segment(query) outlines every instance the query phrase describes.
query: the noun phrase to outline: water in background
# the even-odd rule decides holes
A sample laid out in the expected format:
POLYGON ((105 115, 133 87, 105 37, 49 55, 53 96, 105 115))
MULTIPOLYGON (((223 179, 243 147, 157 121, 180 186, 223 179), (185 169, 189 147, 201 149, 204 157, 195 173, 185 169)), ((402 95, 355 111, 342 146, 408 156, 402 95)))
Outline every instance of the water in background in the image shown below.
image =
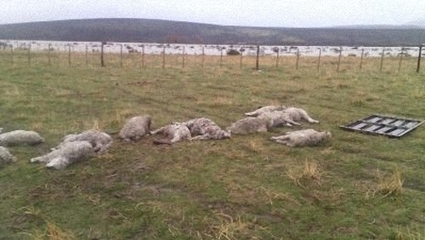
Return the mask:
MULTIPOLYGON (((302 56, 319 56, 320 53, 323 56, 339 56, 340 52, 342 56, 360 57, 363 53, 365 57, 379 57, 383 55, 390 57, 398 57, 403 50, 404 56, 418 56, 419 47, 403 47, 399 46, 391 47, 344 46, 340 47, 330 46, 260 46, 260 56, 275 56, 278 51, 280 56, 294 56, 298 54, 302 56)), ((213 45, 191 44, 172 44, 150 43, 130 43, 108 42, 103 46, 106 53, 122 53, 126 54, 133 53, 158 54, 162 54, 165 50, 165 54, 169 54, 206 55, 226 55, 229 50, 236 50, 246 56, 255 56, 257 53, 257 46, 253 45, 213 45)), ((54 41, 35 41, 13 40, 0 40, 0 48, 4 49, 9 48, 26 50, 31 47, 31 51, 49 51, 56 51, 91 52, 101 52, 101 42, 76 42, 54 41)))

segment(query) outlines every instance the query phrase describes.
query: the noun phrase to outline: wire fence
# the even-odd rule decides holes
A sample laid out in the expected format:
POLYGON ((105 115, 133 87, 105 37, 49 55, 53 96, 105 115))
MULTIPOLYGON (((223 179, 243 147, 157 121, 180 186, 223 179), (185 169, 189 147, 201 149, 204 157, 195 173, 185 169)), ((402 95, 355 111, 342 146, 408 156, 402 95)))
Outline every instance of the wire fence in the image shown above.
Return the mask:
POLYGON ((258 69, 274 67, 299 70, 305 68, 316 68, 318 72, 322 69, 333 69, 338 72, 349 70, 400 71, 406 69, 419 72, 422 56, 422 45, 418 47, 372 48, 360 47, 337 47, 315 46, 306 47, 288 46, 259 46, 229 45, 225 47, 220 45, 211 46, 174 44, 136 44, 131 45, 119 43, 73 43, 63 44, 47 43, 43 45, 33 42, 16 45, 0 42, 0 60, 2 64, 13 65, 66 67, 104 67, 145 68, 149 67, 162 68, 182 68, 191 67, 208 68, 212 67, 251 68, 258 69))

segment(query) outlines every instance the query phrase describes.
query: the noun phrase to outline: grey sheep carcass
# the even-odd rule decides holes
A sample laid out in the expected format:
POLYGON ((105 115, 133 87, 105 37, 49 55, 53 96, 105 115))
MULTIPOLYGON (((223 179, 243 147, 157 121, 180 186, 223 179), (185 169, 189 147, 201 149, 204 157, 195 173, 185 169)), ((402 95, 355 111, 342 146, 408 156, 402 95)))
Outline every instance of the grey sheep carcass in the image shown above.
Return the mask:
POLYGON ((59 169, 64 169, 69 165, 73 163, 82 161, 87 159, 95 155, 96 153, 91 143, 87 141, 71 141, 73 142, 68 142, 61 144, 58 148, 51 151, 51 152, 41 156, 33 158, 30 161, 33 163, 41 162, 46 163, 46 167, 50 168, 59 169))

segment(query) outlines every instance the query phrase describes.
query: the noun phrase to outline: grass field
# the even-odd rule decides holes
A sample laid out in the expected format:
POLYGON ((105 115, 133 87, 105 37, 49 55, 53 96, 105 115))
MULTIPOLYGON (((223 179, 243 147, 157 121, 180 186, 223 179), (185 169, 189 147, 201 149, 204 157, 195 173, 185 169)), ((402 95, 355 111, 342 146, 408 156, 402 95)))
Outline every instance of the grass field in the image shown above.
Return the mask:
POLYGON ((119 56, 107 56, 107 67, 102 68, 94 64, 84 65, 84 56, 74 57, 70 68, 66 56, 52 55, 51 66, 46 65, 45 56, 34 55, 29 67, 25 54, 14 56, 13 64, 4 53, 0 59, 0 125, 6 131, 18 129, 36 130, 47 142, 35 147, 9 147, 19 161, 0 168, 0 239, 262 239, 425 239, 425 133, 423 125, 400 140, 345 131, 338 126, 374 113, 380 113, 425 119, 425 73, 415 73, 416 59, 405 59, 400 72, 398 59, 385 59, 383 70, 379 70, 380 59, 367 59, 359 72, 358 58, 343 58, 338 73, 336 69, 337 58, 324 58, 318 72, 315 59, 302 57, 297 71, 294 58, 283 58, 276 69, 274 58, 261 60, 260 71, 253 70, 254 59, 246 59, 241 69, 238 57, 226 57, 220 68, 219 58, 208 57, 202 69, 200 58, 187 58, 185 68, 177 57, 162 69, 160 56, 147 58, 144 68, 133 59, 126 58, 121 68, 119 56), (154 146, 150 136, 136 143, 122 143, 115 136, 126 120, 135 115, 149 114, 153 117, 155 129, 172 121, 182 121, 201 116, 209 117, 223 127, 243 117, 243 113, 271 103, 302 107, 322 123, 315 125, 304 123, 301 127, 332 131, 333 139, 317 147, 292 149, 272 142, 268 138, 289 130, 281 127, 268 133, 234 136, 230 140, 179 143, 173 146, 154 146), (65 134, 84 131, 94 126, 112 134, 116 140, 107 154, 73 165, 62 171, 47 170, 43 165, 29 163, 29 158, 48 152, 65 134))

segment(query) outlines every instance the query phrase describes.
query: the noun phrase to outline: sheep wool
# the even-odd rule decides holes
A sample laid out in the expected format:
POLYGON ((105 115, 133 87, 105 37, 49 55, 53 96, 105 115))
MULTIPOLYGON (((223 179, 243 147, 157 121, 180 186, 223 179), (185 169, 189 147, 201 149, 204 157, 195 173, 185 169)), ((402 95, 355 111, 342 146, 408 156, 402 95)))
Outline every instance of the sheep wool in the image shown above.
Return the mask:
POLYGON ((237 121, 236 122, 231 124, 232 125, 225 130, 229 130, 232 134, 246 134, 258 132, 267 132, 269 128, 273 125, 273 120, 269 118, 250 117, 246 117, 237 121))
POLYGON ((159 134, 163 134, 166 138, 164 139, 154 140, 155 145, 156 144, 172 144, 181 141, 186 140, 191 138, 191 136, 189 128, 185 125, 179 122, 174 122, 174 123, 167 125, 156 130, 151 132, 152 135, 159 134))
POLYGON ((0 166, 4 164, 6 164, 12 162, 14 162, 18 159, 10 153, 7 148, 0 146, 0 166))
POLYGON ((96 130, 91 129, 78 134, 72 134, 66 135, 63 139, 63 140, 56 149, 60 148, 62 145, 70 142, 79 141, 86 141, 92 144, 94 151, 98 154, 100 154, 105 153, 112 143, 113 141, 112 137, 106 133, 96 130))
POLYGON ((0 146, 24 145, 36 145, 41 143, 45 141, 44 140, 38 133, 33 131, 20 130, 17 130, 13 131, 0 134, 0 146))
POLYGON ((142 115, 144 116, 139 116, 133 117, 127 121, 121 130, 119 134, 119 137, 125 141, 136 141, 140 139, 149 133, 151 126, 152 120, 151 116, 147 115, 142 115))
POLYGON ((281 111, 285 109, 286 107, 282 105, 283 106, 279 106, 269 105, 270 106, 265 106, 255 110, 255 111, 245 113, 245 116, 256 117, 262 114, 271 112, 276 111, 281 111))
POLYGON ((189 128, 192 138, 190 139, 195 140, 209 140, 213 139, 216 140, 227 139, 231 137, 231 133, 222 129, 215 122, 208 118, 202 117, 200 118, 196 118, 182 123, 185 125, 189 128))
POLYGON ((331 133, 328 131, 319 132, 313 129, 307 129, 303 130, 288 132, 285 134, 280 136, 272 137, 271 136, 271 140, 273 140, 278 143, 284 144, 291 147, 295 147, 314 146, 318 145, 319 143, 323 141, 331 138, 331 133))
POLYGON ((95 155, 94 149, 91 143, 87 141, 73 141, 62 144, 58 149, 55 149, 49 153, 38 157, 30 159, 32 163, 41 162, 46 163, 46 167, 50 168, 59 169, 64 169, 70 164, 82 161, 87 159, 95 155))

